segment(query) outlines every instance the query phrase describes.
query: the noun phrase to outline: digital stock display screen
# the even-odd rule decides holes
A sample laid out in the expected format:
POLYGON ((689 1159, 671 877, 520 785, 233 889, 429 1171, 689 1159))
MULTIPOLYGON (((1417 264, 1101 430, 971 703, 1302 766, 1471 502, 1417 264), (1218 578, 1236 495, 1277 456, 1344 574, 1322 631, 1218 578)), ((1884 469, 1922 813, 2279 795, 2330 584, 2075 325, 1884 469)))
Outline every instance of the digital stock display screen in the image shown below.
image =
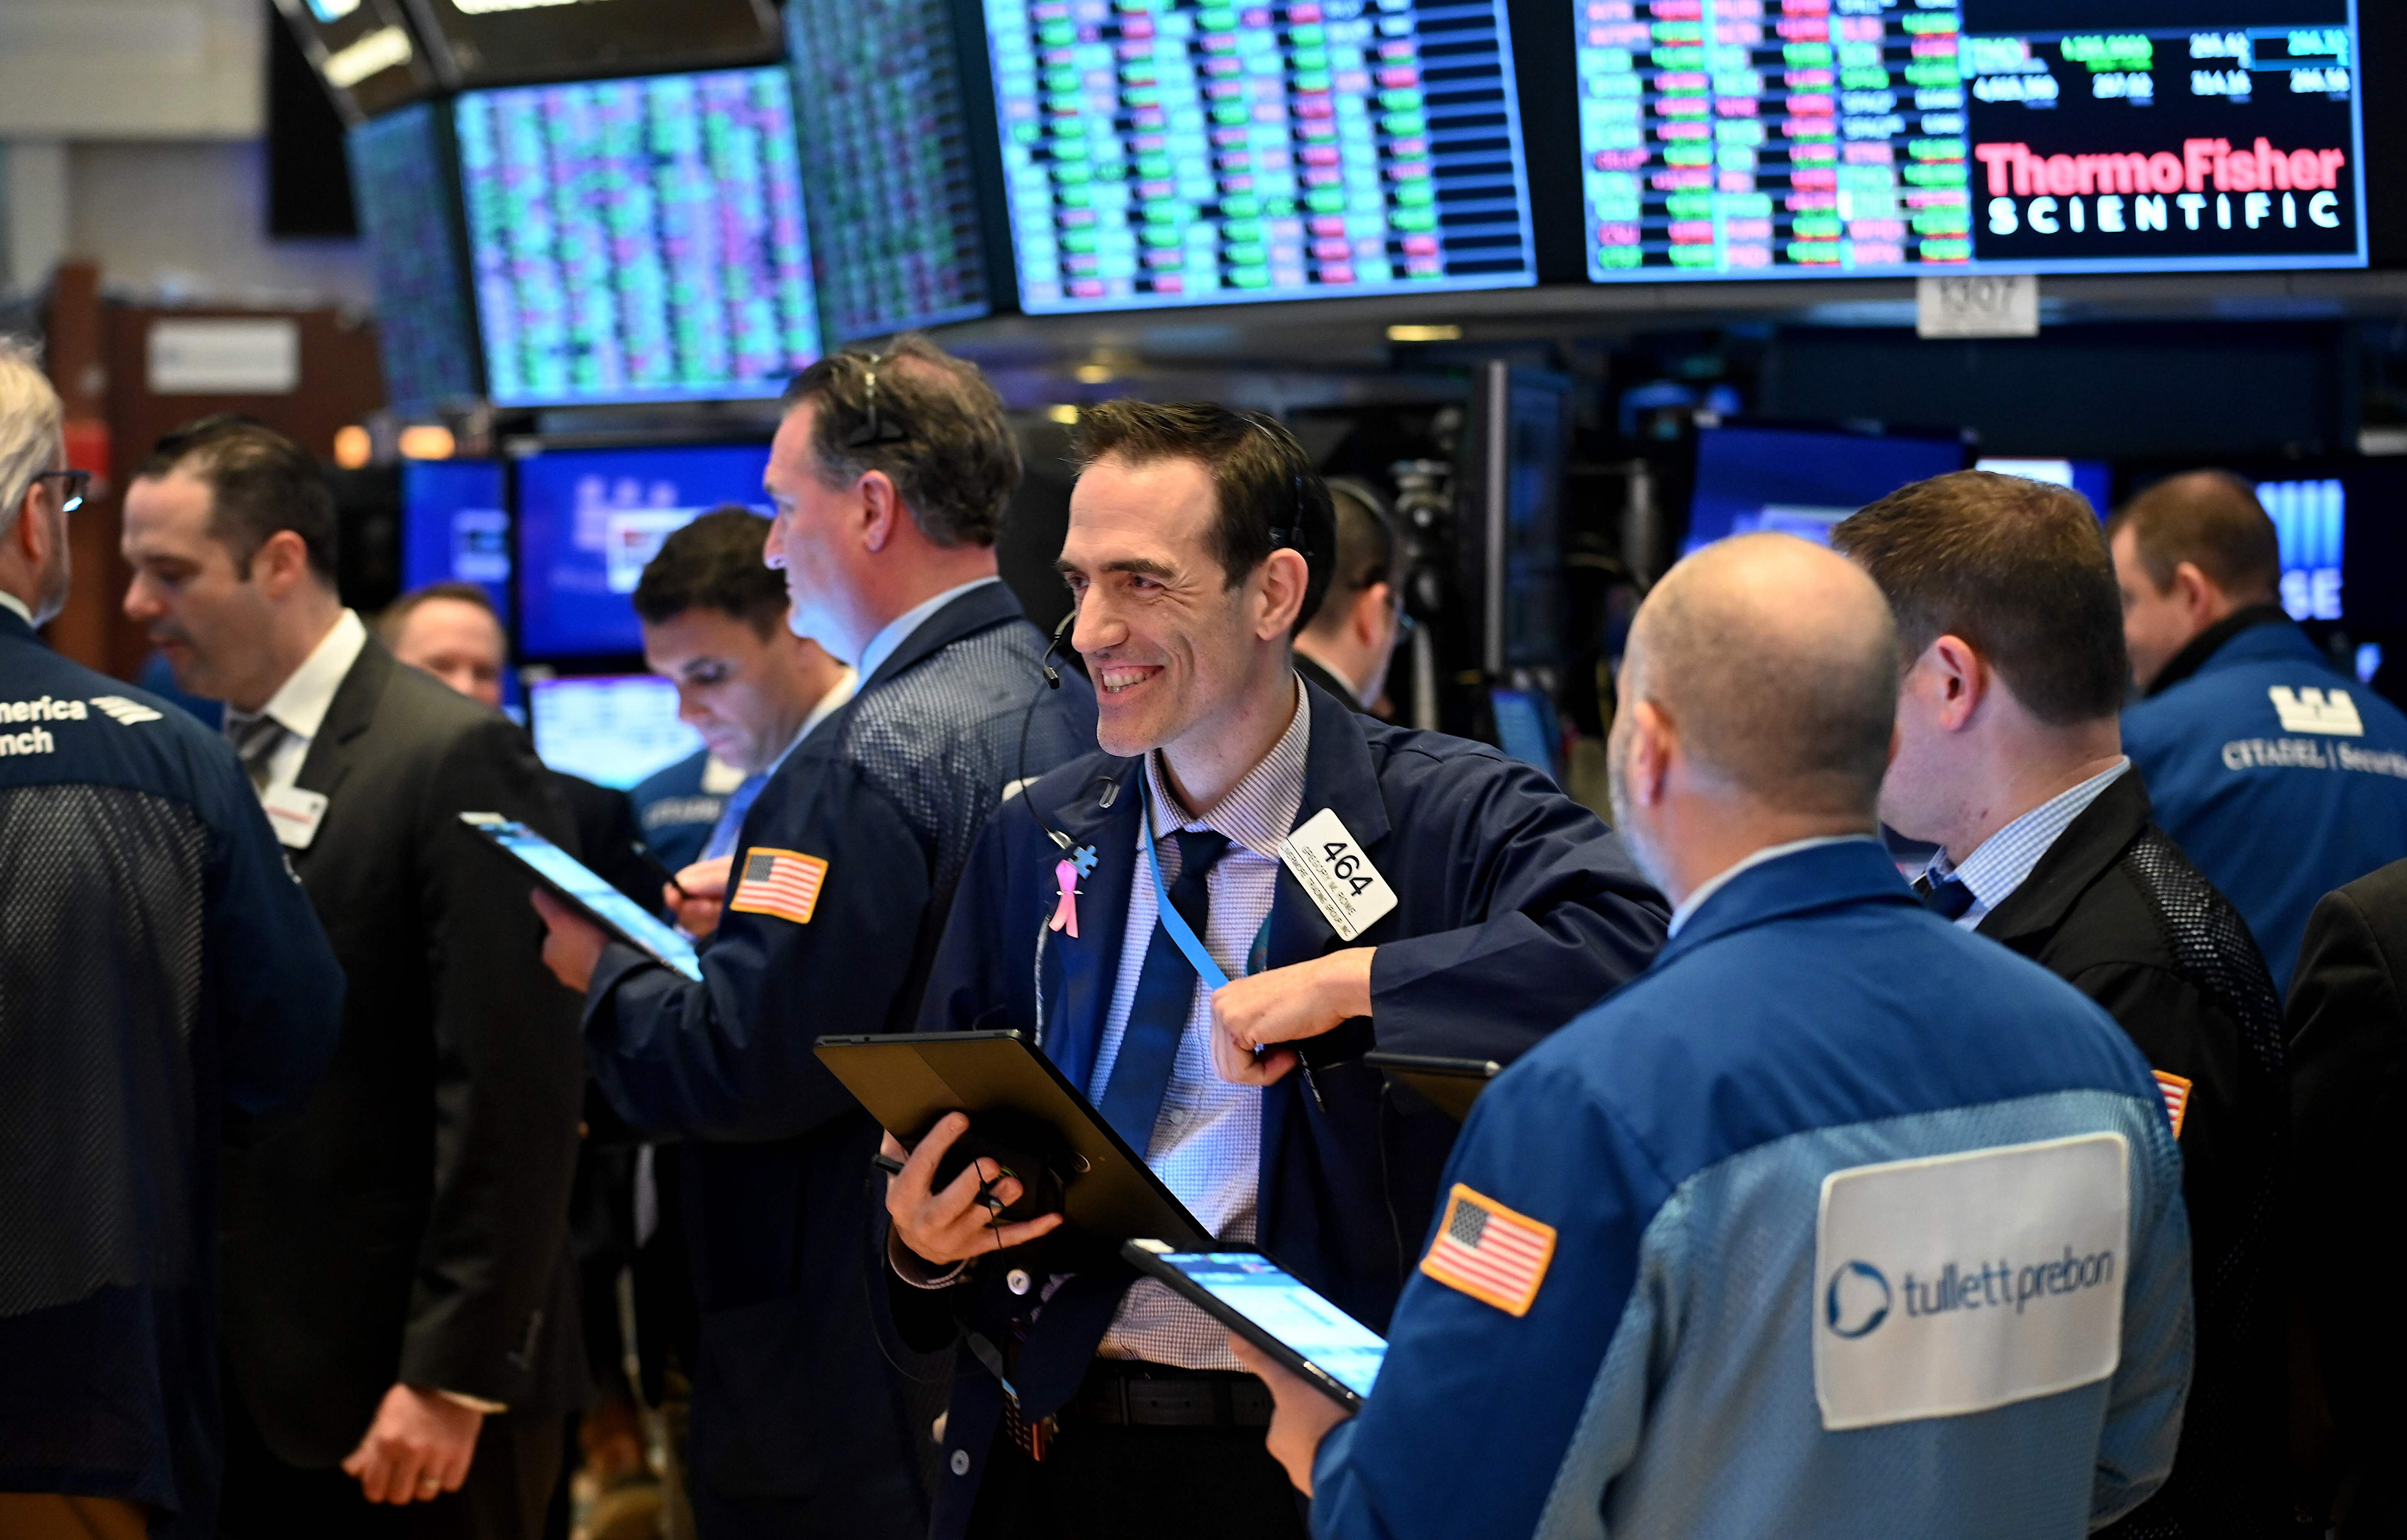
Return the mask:
POLYGON ((1530 285, 1535 278, 1520 123, 1503 0, 984 0, 1021 304, 1037 313, 1530 285))
POLYGON ((376 286, 378 350, 389 400, 406 413, 476 395, 478 384, 464 273, 435 106, 420 103, 354 128, 345 136, 355 205, 376 286))
POLYGON ((499 406, 607 403, 773 396, 820 350, 788 73, 779 67, 467 92, 455 105, 458 150, 490 398, 499 406))
POLYGON ((2357 31, 2350 0, 1573 0, 1588 272, 1596 281, 1912 274, 1986 269, 2029 272, 2364 266, 2366 257, 2357 31))
POLYGON ((990 308, 976 182, 949 0, 847 0, 841 4, 793 4, 785 12, 802 144, 803 177, 819 253, 826 331, 837 342, 982 316, 990 308))

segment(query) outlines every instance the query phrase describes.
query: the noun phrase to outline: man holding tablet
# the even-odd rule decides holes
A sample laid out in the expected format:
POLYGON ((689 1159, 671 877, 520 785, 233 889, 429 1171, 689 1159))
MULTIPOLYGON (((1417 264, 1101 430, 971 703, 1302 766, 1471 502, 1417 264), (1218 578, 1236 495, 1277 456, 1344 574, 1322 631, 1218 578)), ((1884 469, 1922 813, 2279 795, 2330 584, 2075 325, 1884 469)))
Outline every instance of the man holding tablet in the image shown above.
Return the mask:
MULTIPOLYGON (((1039 779, 990 823, 972 858, 925 996, 922 1030, 1011 1027, 1027 1033, 1207 1229, 1233 1247, 1258 1243, 1355 1318, 1382 1324, 1408 1271, 1455 1123, 1427 1104, 1393 1098, 1360 1056, 1370 1048, 1507 1061, 1642 968, 1662 939, 1666 910, 1602 824, 1530 769, 1482 744, 1381 726, 1296 677, 1290 642, 1328 587, 1333 544, 1328 494, 1295 439, 1275 421, 1208 405, 1116 402, 1087 413, 1061 570, 1079 603, 1073 641, 1098 683, 1103 750, 1039 779)), ((1055 1216, 1001 1224, 976 1205, 980 1170, 932 1192, 931 1176, 969 1121, 954 1115, 923 1138, 889 1187, 897 1321, 921 1348, 970 1335, 946 1431, 937 1535, 1265 1536, 1299 1532, 1295 1501, 1261 1443, 1268 1407, 1209 1317, 1122 1264, 1047 1278, 990 1253, 1058 1225, 1055 1216)), ((1020 1188, 1005 1178, 990 1195, 1007 1206, 1020 1188)))
POLYGON ((2042 968, 1925 912, 1873 837, 1901 667, 1896 631, 1878 588, 1844 558, 1787 536, 1755 534, 1714 546, 1676 567, 1645 600, 1629 640, 1609 753, 1617 823, 1678 903, 1671 940, 1649 972, 1507 1070, 1473 1109, 1371 1394, 1359 1417, 1248 1347, 1279 1402, 1269 1445, 1313 1501, 1313 1532, 1322 1537, 1598 1535, 2076 1539, 2139 1505, 2171 1469, 2190 1367, 2188 1250, 2178 1153, 2150 1067, 2103 1010, 2042 968))

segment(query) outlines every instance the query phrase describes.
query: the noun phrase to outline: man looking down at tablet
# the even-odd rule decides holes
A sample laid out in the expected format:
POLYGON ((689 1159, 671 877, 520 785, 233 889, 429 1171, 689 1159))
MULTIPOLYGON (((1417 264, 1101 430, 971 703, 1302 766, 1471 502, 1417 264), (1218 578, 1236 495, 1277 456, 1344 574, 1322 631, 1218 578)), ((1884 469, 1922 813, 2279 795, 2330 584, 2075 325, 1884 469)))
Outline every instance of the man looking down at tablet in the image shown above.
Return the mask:
POLYGON ((1876 803, 1894 733, 1901 647, 1881 591, 1844 559, 1788 536, 1753 535, 1714 545, 1674 569, 1639 611, 1625 657, 1609 753, 1617 822, 1677 907, 1671 938, 1648 973, 1507 1069, 1474 1108, 1446 1175, 1449 1195, 1393 1319, 1388 1352, 1361 1416, 1341 1425, 1334 1403, 1269 1362, 1255 1363, 1278 1399, 1269 1446, 1313 1501, 1317 1536, 1782 1536, 1782 1540, 2076 1539, 2145 1499, 2170 1469, 2190 1367, 2188 1251, 2178 1155, 2149 1067, 2102 1010, 2041 968, 1923 911, 1874 838, 1876 803))
MULTIPOLYGON (((1403 1239, 1425 1226, 1454 1123, 1426 1104, 1389 1098, 1378 1071, 1356 1062, 1368 1048, 1508 1061, 1641 968, 1663 935, 1662 905, 1605 827, 1528 768, 1479 743, 1385 727, 1296 677, 1290 641, 1327 588, 1332 547, 1328 494, 1294 438, 1275 421, 1209 405, 1119 402, 1089 411, 1061 568, 1079 603, 1073 641, 1098 682, 1102 750, 1041 778, 991 821, 965 874, 919 1019, 922 1030, 1011 1027, 1027 1032, 1207 1228, 1236 1245, 1258 1244, 1366 1322, 1383 1323, 1412 1262, 1403 1239)), ((969 1175, 932 1193, 934 1165, 967 1123, 957 1115, 923 1140, 888 1189, 898 1323, 923 1349, 972 1330, 946 1429, 937 1536, 1271 1536, 1302 1532, 1294 1498, 1262 1448, 1268 1406, 1206 1316, 1122 1267, 1046 1279, 990 1252, 1053 1228, 1057 1218, 991 1226, 969 1175)))

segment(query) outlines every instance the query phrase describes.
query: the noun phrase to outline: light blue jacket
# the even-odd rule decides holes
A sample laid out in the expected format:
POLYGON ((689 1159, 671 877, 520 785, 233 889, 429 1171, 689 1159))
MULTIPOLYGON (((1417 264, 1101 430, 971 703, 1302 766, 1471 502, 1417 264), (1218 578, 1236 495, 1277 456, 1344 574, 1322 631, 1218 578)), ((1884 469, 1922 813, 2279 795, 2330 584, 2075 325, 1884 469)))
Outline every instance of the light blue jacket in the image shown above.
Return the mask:
POLYGON ((2073 1537, 2139 1504, 2171 1469, 2190 1368, 2188 1246, 2177 1153, 2150 1069, 2104 1012, 2039 967, 1924 912, 1870 841, 1813 847, 1745 870, 1698 909, 1646 974, 1527 1054, 1480 1098, 1453 1155, 1447 1179, 1559 1233, 1535 1296, 1520 1317, 1421 1275, 1403 1293, 1384 1367, 1361 1416, 1332 1433, 1317 1460, 1317 1536, 1774 1537, 1784 1540, 2073 1537), (1826 1432, 1813 1361, 1827 1281, 1816 1276, 1817 1207, 1825 1177, 1857 1166, 2101 1133, 2128 1139, 2130 1186, 2118 1366, 2107 1378, 1983 1411, 1826 1432))

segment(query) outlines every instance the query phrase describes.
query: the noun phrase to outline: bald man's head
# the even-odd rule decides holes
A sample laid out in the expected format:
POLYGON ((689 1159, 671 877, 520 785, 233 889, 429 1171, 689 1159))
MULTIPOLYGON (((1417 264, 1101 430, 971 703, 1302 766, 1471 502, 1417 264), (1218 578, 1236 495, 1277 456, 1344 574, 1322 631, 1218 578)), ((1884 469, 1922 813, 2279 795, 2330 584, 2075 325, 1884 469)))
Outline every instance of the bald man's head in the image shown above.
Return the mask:
POLYGON ((1688 756, 1732 795, 1772 813, 1873 819, 1889 755, 1901 665, 1898 636, 1888 605, 1870 577, 1841 557, 1791 536, 1758 533, 1720 542, 1678 563, 1649 595, 1634 621, 1626 653, 1625 704, 1647 700, 1668 719, 1688 756))

